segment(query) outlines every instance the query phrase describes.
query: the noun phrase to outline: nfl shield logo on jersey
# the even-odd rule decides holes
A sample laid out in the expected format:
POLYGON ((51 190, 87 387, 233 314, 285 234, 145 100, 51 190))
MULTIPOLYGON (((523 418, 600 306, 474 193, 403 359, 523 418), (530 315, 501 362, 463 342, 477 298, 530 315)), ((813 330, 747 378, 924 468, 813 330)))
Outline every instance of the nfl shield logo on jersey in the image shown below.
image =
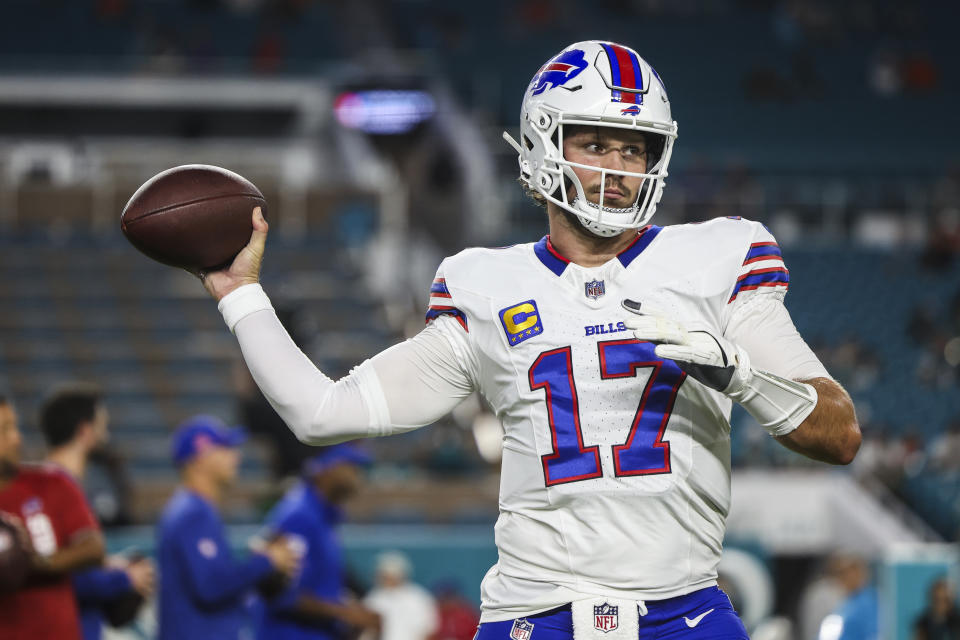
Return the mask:
POLYGON ((510 632, 510 638, 513 640, 529 640, 531 637, 534 624, 529 622, 525 619, 516 619, 514 622, 510 632))
POLYGON ((585 294, 588 298, 597 299, 605 294, 605 281, 594 280, 589 282, 585 283, 585 294))
POLYGON ((618 607, 605 602, 604 604, 594 606, 594 611, 595 629, 606 633, 618 629, 618 607))

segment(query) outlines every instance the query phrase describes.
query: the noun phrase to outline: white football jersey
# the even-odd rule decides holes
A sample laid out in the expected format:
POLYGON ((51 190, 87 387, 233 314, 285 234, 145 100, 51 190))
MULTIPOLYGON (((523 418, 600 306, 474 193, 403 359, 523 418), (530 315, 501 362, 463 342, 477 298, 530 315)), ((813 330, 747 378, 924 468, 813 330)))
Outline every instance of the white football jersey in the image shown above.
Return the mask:
POLYGON ((601 267, 587 268, 568 262, 555 251, 548 240, 498 249, 469 249, 443 261, 432 287, 428 320, 447 314, 460 323, 441 322, 461 367, 497 414, 504 428, 499 517, 495 532, 500 561, 487 573, 482 586, 484 621, 503 620, 547 610, 594 594, 642 601, 670 598, 715 584, 730 496, 730 400, 685 375, 673 361, 658 360, 650 343, 636 341, 624 324, 623 298, 639 301, 644 309, 675 319, 690 329, 702 328, 725 336, 732 319, 757 296, 784 296, 789 277, 774 238, 759 222, 722 218, 700 224, 644 228, 630 247, 601 267))

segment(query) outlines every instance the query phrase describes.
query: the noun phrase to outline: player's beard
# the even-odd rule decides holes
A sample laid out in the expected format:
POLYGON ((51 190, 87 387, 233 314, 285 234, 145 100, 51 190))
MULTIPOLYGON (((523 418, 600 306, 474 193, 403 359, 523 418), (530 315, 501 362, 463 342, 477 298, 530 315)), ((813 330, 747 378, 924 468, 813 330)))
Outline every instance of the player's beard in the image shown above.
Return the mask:
MULTIPOLYGON (((603 236, 595 233, 585 226, 582 220, 575 214, 564 208, 558 208, 572 230, 582 237, 594 243, 599 243, 598 251, 602 246, 617 242, 620 235, 610 236, 603 236)), ((636 204, 636 199, 623 182, 622 177, 614 175, 606 177, 605 188, 615 188, 626 195, 618 199, 618 206, 614 206, 608 201, 604 202, 604 209, 623 208, 628 208, 636 204), (627 207, 620 207, 619 202, 628 202, 627 207)), ((600 194, 601 190, 599 184, 583 188, 589 202, 599 208, 600 194)), ((569 197, 570 201, 575 203, 578 197, 575 189, 571 184, 569 197)), ((624 228, 624 232, 636 230, 624 228)))
POLYGON ((635 206, 637 201, 636 195, 636 191, 628 188, 624 182, 622 176, 614 175, 609 175, 606 179, 602 189, 599 183, 587 189, 587 197, 590 202, 599 206, 601 199, 602 191, 613 188, 624 194, 615 201, 604 199, 603 204, 603 208, 624 209, 635 206))

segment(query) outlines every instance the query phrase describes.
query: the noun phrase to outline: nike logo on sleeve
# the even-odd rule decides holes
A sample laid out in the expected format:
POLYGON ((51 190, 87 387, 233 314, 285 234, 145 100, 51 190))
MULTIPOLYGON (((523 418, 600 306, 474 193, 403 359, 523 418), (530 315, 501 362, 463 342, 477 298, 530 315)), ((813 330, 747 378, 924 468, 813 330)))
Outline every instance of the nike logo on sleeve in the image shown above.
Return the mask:
POLYGON ((697 626, 701 621, 705 617, 714 611, 714 609, 711 609, 689 620, 685 615, 684 620, 686 624, 689 628, 693 628, 697 626))

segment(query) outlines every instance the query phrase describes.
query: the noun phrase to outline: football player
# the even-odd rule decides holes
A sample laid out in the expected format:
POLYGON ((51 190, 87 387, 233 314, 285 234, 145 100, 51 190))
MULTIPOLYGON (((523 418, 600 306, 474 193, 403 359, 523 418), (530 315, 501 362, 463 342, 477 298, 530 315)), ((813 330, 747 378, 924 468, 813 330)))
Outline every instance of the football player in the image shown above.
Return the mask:
POLYGON ((518 153, 521 183, 546 208, 550 233, 538 242, 497 249, 468 249, 443 261, 432 286, 425 330, 369 360, 335 383, 318 370, 289 339, 257 280, 268 226, 255 209, 251 242, 228 269, 206 274, 204 283, 238 339, 253 378, 299 439, 318 444, 406 431, 436 420, 477 389, 485 396, 504 426, 500 513, 495 532, 500 559, 483 580, 480 640, 490 638, 687 637, 747 638, 745 629, 715 580, 730 500, 730 410, 738 401, 779 443, 812 458, 836 464, 850 463, 859 447, 860 434, 851 400, 799 336, 783 303, 790 278, 776 240, 761 223, 723 217, 700 224, 659 227, 648 224, 660 200, 677 131, 665 87, 655 70, 631 49, 608 41, 575 42, 544 65, 534 77, 522 101, 519 141, 504 135, 518 153))

